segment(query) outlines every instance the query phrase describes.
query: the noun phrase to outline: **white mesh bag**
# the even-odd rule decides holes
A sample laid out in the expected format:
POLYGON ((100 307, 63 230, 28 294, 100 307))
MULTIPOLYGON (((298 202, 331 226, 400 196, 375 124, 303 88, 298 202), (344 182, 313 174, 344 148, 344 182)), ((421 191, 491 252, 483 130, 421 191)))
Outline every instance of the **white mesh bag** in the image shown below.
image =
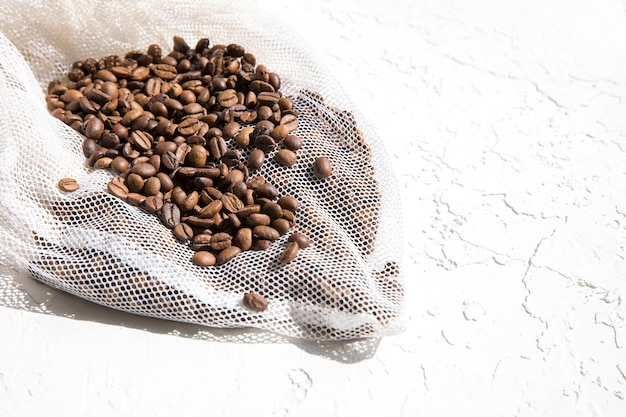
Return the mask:
POLYGON ((392 335, 403 330, 402 229, 398 191, 382 142, 333 80, 307 53, 307 47, 275 19, 236 2, 156 2, 62 1, 46 3, 23 1, 0 5, 0 199, 0 258, 48 285, 105 306, 140 315, 225 328, 252 327, 302 339, 335 340, 392 335), (221 266, 198 267, 189 261, 194 252, 176 239, 157 217, 108 193, 106 185, 114 175, 111 171, 94 169, 86 164, 82 149, 83 136, 49 113, 45 98, 47 85, 53 78, 67 82, 66 75, 74 61, 145 49, 151 44, 159 44, 166 55, 176 34, 192 44, 207 36, 213 44, 238 43, 281 78, 281 93, 291 98, 300 120, 296 133, 304 142, 295 165, 287 168, 268 162, 258 172, 283 195, 295 196, 300 203, 293 229, 264 250, 243 252, 221 266), (277 262, 292 231, 305 233, 313 242, 288 264, 277 262), (310 169, 317 156, 327 156, 333 162, 333 175, 323 181, 314 177, 310 169), (257 313, 243 306, 242 296, 250 291, 262 295, 269 302, 266 310, 257 313), (81 188, 71 193, 62 193, 56 183, 65 176, 76 179, 81 188))

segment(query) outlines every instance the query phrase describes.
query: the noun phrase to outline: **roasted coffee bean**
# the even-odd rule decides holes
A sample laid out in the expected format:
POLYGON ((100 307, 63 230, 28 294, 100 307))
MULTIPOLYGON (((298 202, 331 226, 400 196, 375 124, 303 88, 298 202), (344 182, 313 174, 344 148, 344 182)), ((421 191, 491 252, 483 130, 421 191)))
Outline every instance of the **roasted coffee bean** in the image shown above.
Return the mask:
POLYGON ((114 158, 111 164, 111 169, 112 167, 113 171, 119 174, 123 174, 127 172, 130 166, 129 162, 124 158, 120 156, 119 156, 115 158, 114 158))
POLYGON ((208 154, 206 148, 201 145, 194 145, 191 150, 187 156, 187 163, 193 167, 203 167, 206 163, 208 154))
POLYGON ((94 163, 93 167, 97 169, 107 169, 111 167, 111 164, 113 159, 109 157, 103 157, 99 159, 94 163))
POLYGON ((291 234, 288 239, 289 242, 296 242, 300 249, 301 248, 307 248, 310 244, 311 243, 309 238, 305 235, 299 232, 294 232, 296 233, 291 234))
POLYGON ((131 168, 131 172, 135 173, 139 175, 143 178, 148 178, 156 175, 157 171, 155 167, 152 165, 148 163, 140 163, 135 165, 131 168))
POLYGON ((126 202, 134 206, 139 206, 143 205, 147 197, 139 193, 129 192, 126 197, 126 202))
POLYGON ((284 235, 285 234, 290 230, 291 226, 290 222, 283 218, 279 218, 274 220, 270 223, 270 226, 278 231, 280 235, 284 235))
POLYGON ((162 79, 167 81, 172 80, 176 77, 177 71, 175 67, 170 65, 164 64, 157 64, 150 67, 151 72, 156 76, 162 79))
POLYGON ((287 135, 282 142, 282 145, 287 149, 291 149, 289 150, 295 151, 301 148, 302 147, 302 143, 301 139, 297 136, 293 135, 287 135))
POLYGON ((153 177, 149 177, 145 182, 143 188, 143 193, 147 196, 154 196, 158 194, 161 190, 161 182, 158 177, 154 176, 153 177))
POLYGON ((161 166, 165 168, 165 169, 169 171, 173 171, 177 169, 179 165, 179 162, 177 157, 176 154, 170 151, 166 151, 161 157, 161 166))
POLYGON ((278 239, 280 236, 279 232, 275 229, 269 226, 265 225, 258 225, 253 228, 253 236, 258 239, 270 240, 271 241, 278 239))
POLYGON ((95 117, 90 119, 86 122, 84 130, 87 137, 88 138, 97 140, 101 137, 104 130, 104 124, 101 119, 95 117))
POLYGON ((256 226, 262 225, 269 226, 271 221, 270 217, 266 214, 260 213, 253 213, 246 217, 245 222, 247 225, 253 228, 256 226))
POLYGON ((236 233, 233 239, 233 245, 239 247, 243 251, 249 250, 252 246, 253 239, 252 236, 252 229, 245 227, 239 229, 236 233))
POLYGON ((233 213, 244 208, 244 204, 235 194, 227 192, 223 194, 221 200, 223 204, 223 208, 227 211, 233 213))
POLYGON ((239 100, 237 96, 237 92, 233 89, 227 89, 221 92, 220 92, 217 99, 220 106, 227 108, 237 104, 239 100))
POLYGON ((144 203, 144 207, 148 212, 153 213, 158 213, 162 208, 164 203, 162 198, 159 197, 155 195, 154 195, 146 197, 144 203))
POLYGON ((261 312, 266 310, 268 306, 268 302, 266 298, 258 294, 253 292, 248 292, 243 297, 243 305, 250 310, 257 312, 261 312))
POLYGON ((169 228, 172 229, 178 224, 180 223, 180 210, 178 206, 169 202, 165 202, 161 211, 161 218, 164 225, 169 228))
POLYGON ((174 235, 179 241, 186 242, 193 238, 194 235, 193 230, 188 224, 184 223, 180 223, 173 228, 173 233, 174 235))
MULTIPOLYGON (((272 185, 268 183, 260 185, 254 189, 254 195, 253 193, 255 199, 262 198, 266 198, 270 200, 276 199, 278 195, 277 189, 272 185)), ((250 185, 247 186, 250 188, 250 185)))
POLYGON ((275 155, 275 161, 279 164, 285 166, 294 166, 297 160, 296 154, 292 151, 287 149, 280 149, 275 155))
POLYGON ((313 171, 316 177, 323 179, 328 177, 332 175, 333 170, 330 162, 327 157, 319 157, 314 160, 313 166, 313 171))
POLYGON ((230 246, 220 251, 218 255, 216 257, 216 261, 218 265, 224 264, 232 259, 240 253, 241 253, 241 249, 239 247, 235 246, 230 246))
POLYGON ((213 250, 219 251, 231 246, 232 242, 232 238, 230 234, 224 232, 220 232, 212 235, 210 245, 213 250))
POLYGON ((299 246, 296 242, 290 241, 289 241, 286 246, 281 256, 280 257, 280 263, 287 263, 293 260, 297 257, 299 248, 299 246))
POLYGON ((273 202, 268 202, 263 205, 262 209, 262 213, 267 214, 270 218, 274 219, 281 218, 283 214, 283 210, 281 206, 277 203, 273 202))
POLYGON ((161 192, 165 193, 172 190, 174 188, 174 184, 170 176, 162 172, 158 172, 160 173, 157 173, 157 178, 159 178, 161 185, 161 192))
POLYGON ((125 184, 130 192, 141 192, 145 183, 145 180, 139 174, 135 173, 130 173, 127 177, 125 183, 125 184))
POLYGON ((249 144, 253 146, 258 136, 266 135, 270 135, 271 131, 268 126, 264 125, 261 125, 257 124, 257 125, 253 130, 253 131, 249 133, 249 144))
POLYGON ((240 163, 241 157, 240 153, 238 151, 234 150, 227 150, 222 156, 222 160, 227 166, 232 167, 236 166, 240 163))
POLYGON ((260 168, 263 164, 265 160, 265 152, 259 149, 254 149, 256 150, 251 151, 249 156, 248 159, 248 168, 251 170, 256 170, 260 168))
POLYGON ((253 242, 251 249, 254 250, 265 250, 269 248, 272 244, 273 243, 271 240, 261 239, 254 239, 253 242))
POLYGON ((227 124, 226 124, 222 130, 225 138, 233 138, 239 131, 241 127, 239 123, 235 122, 231 122, 227 124))
POLYGON ((71 178, 67 177, 69 178, 63 178, 58 182, 58 186, 61 191, 68 192, 72 192, 76 191, 79 187, 79 185, 75 179, 71 178))
POLYGON ((258 149, 260 149, 267 153, 268 152, 270 152, 276 148, 276 143, 274 139, 270 136, 268 135, 261 135, 256 138, 254 142, 254 146, 258 149))
POLYGON ((198 251, 194 253, 191 260, 194 264, 198 266, 211 266, 216 264, 216 258, 214 254, 208 251, 198 251))
POLYGON ((129 192, 129 189, 125 186, 123 178, 117 177, 111 180, 107 185, 108 192, 117 197, 121 199, 126 199, 129 192))
POLYGON ((128 140, 136 149, 142 152, 148 151, 152 148, 153 138, 150 134, 141 130, 134 130, 128 140))
POLYGON ((289 211, 294 212, 298 209, 299 205, 299 204, 298 200, 291 196, 284 196, 279 199, 278 199, 277 203, 284 209, 289 211))
POLYGON ((204 122, 203 122, 198 119, 194 117, 190 117, 183 120, 179 123, 177 128, 178 132, 182 135, 188 136, 198 134, 204 126, 204 122))

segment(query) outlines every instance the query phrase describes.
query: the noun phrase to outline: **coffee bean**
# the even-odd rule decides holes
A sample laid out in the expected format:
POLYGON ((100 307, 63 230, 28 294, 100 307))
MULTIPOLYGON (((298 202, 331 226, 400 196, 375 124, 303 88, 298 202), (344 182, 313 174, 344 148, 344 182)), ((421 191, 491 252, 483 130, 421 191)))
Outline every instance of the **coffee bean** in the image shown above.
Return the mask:
POLYGON ((220 106, 227 108, 232 106, 238 103, 237 92, 233 89, 227 89, 219 93, 217 100, 220 106))
POLYGON ((287 263, 293 260, 297 257, 299 248, 299 246, 296 242, 290 241, 289 241, 286 246, 281 256, 280 257, 280 263, 287 263))
POLYGON ((267 202, 269 203, 264 204, 262 208, 262 213, 267 214, 270 218, 274 219, 281 218, 283 214, 283 210, 281 206, 277 203, 271 202, 267 202))
POLYGON ((76 180, 72 178, 63 178, 58 182, 58 186, 61 191, 67 192, 71 192, 76 191, 79 187, 79 186, 76 180))
POLYGON ((167 81, 172 80, 176 77, 177 71, 175 67, 170 65, 164 64, 157 64, 150 67, 151 72, 156 76, 162 79, 167 81))
POLYGON ((195 252, 191 259, 194 264, 198 266, 211 266, 216 264, 216 257, 211 252, 205 251, 199 251, 195 252))
POLYGON ((102 135, 104 128, 104 123, 99 118, 95 117, 90 119, 86 122, 85 129, 85 136, 91 139, 99 139, 102 135))
POLYGON ((284 138, 284 139, 282 143, 285 148, 290 150, 295 151, 301 148, 302 146, 302 142, 300 138, 294 135, 289 135, 284 138))
POLYGON ((177 205, 167 202, 163 204, 161 212, 161 216, 163 224, 168 228, 173 229, 176 225, 180 223, 180 210, 177 205))
POLYGON ((217 264, 221 265, 229 261, 239 254, 240 252, 241 254, 241 249, 237 246, 230 246, 220 251, 216 258, 217 264))
POLYGON ((276 147, 276 143, 275 141, 271 136, 267 135, 259 135, 261 136, 257 136, 254 142, 254 146, 258 149, 260 149, 267 153, 267 152, 271 152, 276 147))
POLYGON ((119 156, 115 158, 114 158, 111 164, 111 167, 115 173, 123 174, 127 172, 130 166, 128 161, 124 158, 120 156, 119 156))
POLYGON ((324 157, 319 157, 314 160, 313 166, 313 171, 316 177, 321 178, 326 178, 332 175, 332 167, 330 162, 328 158, 324 157))
POLYGON ((252 229, 245 227, 239 229, 236 233, 233 239, 233 245, 237 246, 243 251, 249 250, 252 246, 252 240, 253 242, 252 233, 252 229))
POLYGON ((270 226, 278 231, 280 235, 284 235, 285 234, 290 230, 291 226, 290 222, 283 218, 279 218, 274 220, 270 223, 270 226))
POLYGON ((268 306, 268 302, 266 298, 258 294, 253 292, 248 292, 243 297, 243 305, 250 310, 257 312, 261 312, 266 310, 268 306))
POLYGON ((258 239, 270 240, 271 241, 278 239, 280 236, 279 232, 275 229, 269 226, 265 225, 258 225, 253 228, 253 236, 258 239))
MULTIPOLYGON (((278 192, 276 188, 272 185, 268 183, 260 185, 255 189, 253 194, 255 199, 258 198, 267 198, 273 201, 278 196, 278 192)), ((249 184, 249 188, 251 188, 250 186, 249 184)))
POLYGON ((266 214, 258 213, 253 213, 246 217, 245 222, 248 226, 252 227, 252 228, 259 225, 264 225, 268 226, 269 225, 271 221, 270 217, 266 214))
POLYGON ((265 160, 265 152, 259 149, 254 149, 256 150, 251 151, 249 156, 248 159, 248 168, 251 170, 256 170, 260 168, 263 164, 265 160))
POLYGON ((265 250, 269 248, 272 244, 273 243, 271 240, 261 239, 254 239, 253 242, 251 249, 254 250, 265 250))
POLYGON ((222 232, 218 232, 220 233, 213 234, 211 238, 210 245, 213 250, 219 251, 231 246, 232 242, 231 241, 232 237, 228 233, 222 232))
POLYGON ((187 156, 187 163, 193 167, 201 167, 205 165, 207 160, 208 153, 205 147, 201 145, 194 145, 190 152, 187 156))
POLYGON ((125 185, 123 179, 119 177, 115 177, 107 184, 107 188, 108 192, 117 197, 121 199, 126 199, 129 192, 129 190, 125 185))
POLYGON ((149 177, 145 182, 143 188, 143 193, 147 196, 154 196, 158 194, 161 190, 161 182, 158 177, 154 176, 153 177, 149 177))
POLYGON ((277 203, 284 209, 289 211, 294 212, 298 209, 299 205, 299 204, 298 200, 291 196, 284 196, 279 199, 278 199, 277 203))
POLYGON ((275 155, 275 161, 279 164, 285 166, 294 166, 297 160, 296 154, 292 151, 287 149, 280 149, 275 155))
POLYGON ((146 197, 144 203, 144 207, 148 212, 153 213, 158 213, 162 208, 164 203, 162 198, 159 197, 155 195, 154 195, 146 197))
POLYGON ((147 197, 143 195, 138 193, 131 192, 127 194, 126 198, 126 202, 134 206, 139 206, 143 205, 147 197))
POLYGON ((131 168, 131 172, 135 173, 139 175, 143 178, 148 178, 156 175, 157 171, 155 167, 152 165, 148 163, 140 163, 135 165, 131 168))
POLYGON ((296 242, 300 249, 301 248, 306 248, 310 245, 310 241, 308 237, 300 232, 296 232, 290 235, 288 239, 289 242, 296 242))

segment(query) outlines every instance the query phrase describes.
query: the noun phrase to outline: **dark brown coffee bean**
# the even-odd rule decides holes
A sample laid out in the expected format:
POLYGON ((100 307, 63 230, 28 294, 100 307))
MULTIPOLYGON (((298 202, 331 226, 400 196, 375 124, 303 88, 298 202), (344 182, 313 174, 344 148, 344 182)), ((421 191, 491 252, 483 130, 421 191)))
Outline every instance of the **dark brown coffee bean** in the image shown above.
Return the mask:
POLYGON ((130 173, 127 177, 125 183, 125 184, 128 188, 129 192, 133 192, 138 193, 142 191, 145 181, 139 174, 134 173, 130 173))
POLYGON ((258 239, 270 240, 271 241, 278 239, 280 236, 279 232, 275 229, 269 226, 265 225, 258 225, 253 228, 253 236, 258 239))
POLYGON ((262 208, 262 213, 267 214, 270 218, 274 219, 281 218, 283 214, 283 210, 281 206, 277 203, 273 202, 269 202, 265 204, 264 204, 262 208))
POLYGON ((277 126, 272 130, 271 135, 277 142, 284 140, 288 135, 290 131, 290 130, 288 126, 283 124, 279 124, 281 125, 277 126))
POLYGON ((174 184, 171 178, 166 174, 162 172, 158 173, 157 174, 157 179, 158 177, 161 183, 161 191, 165 193, 172 190, 174 188, 174 184))
POLYGON ((153 138, 149 133, 140 130, 136 130, 132 132, 132 133, 129 139, 128 139, 131 144, 138 150, 142 152, 148 151, 152 148, 153 138))
POLYGON ((162 208, 164 203, 162 198, 159 197, 155 195, 154 195, 146 197, 144 203, 144 207, 147 211, 151 213, 155 213, 160 212, 162 208))
POLYGON ((231 122, 227 124, 226 124, 222 130, 225 138, 233 138, 239 131, 241 127, 239 123, 235 122, 231 122))
POLYGON ((227 150, 222 156, 222 162, 226 164, 227 166, 231 167, 236 166, 240 163, 241 157, 240 153, 238 151, 234 150, 227 150))
POLYGON ((294 212, 298 209, 299 205, 299 202, 294 197, 290 196, 282 196, 277 202, 282 208, 288 210, 292 212, 294 212))
POLYGON ((211 266, 216 264, 216 257, 211 252, 205 251, 199 251, 195 252, 191 259, 194 264, 198 266, 211 266))
POLYGON ((85 136, 91 139, 99 139, 102 135, 104 128, 104 123, 98 117, 93 117, 86 122, 85 127, 85 136))
POLYGON ((265 153, 263 150, 259 149, 254 149, 254 150, 250 152, 250 154, 248 158, 248 168, 251 170, 256 170, 260 168, 263 164, 265 160, 265 153))
POLYGON ((161 166, 165 169, 169 171, 173 171, 177 169, 179 165, 179 162, 177 157, 176 154, 170 151, 166 151, 161 157, 161 166))
MULTIPOLYGON (((268 198, 266 199, 272 200, 276 199, 278 195, 277 189, 272 185, 268 183, 263 183, 265 184, 260 185, 254 189, 254 193, 253 194, 255 199, 264 198, 268 198)), ((247 187, 252 188, 249 183, 247 187)))
POLYGON ((174 79, 177 75, 177 71, 175 67, 170 65, 164 64, 157 64, 150 67, 150 69, 154 75, 164 80, 169 81, 174 79))
POLYGON ((260 149, 267 153, 268 152, 270 152, 276 148, 276 143, 274 139, 270 136, 268 135, 259 135, 261 136, 257 136, 254 142, 254 146, 258 149, 260 149))
POLYGON ((296 233, 291 234, 288 239, 289 242, 294 242, 298 244, 299 248, 307 248, 310 244, 310 239, 305 235, 299 232, 294 232, 296 233))
POLYGON ((161 211, 161 218, 164 225, 169 228, 172 229, 178 224, 180 223, 180 210, 178 206, 174 204, 169 202, 165 202, 161 211))
POLYGON ((79 185, 75 179, 71 178, 63 178, 58 182, 58 186, 61 191, 68 192, 73 192, 79 189, 79 185))
POLYGON ((296 242, 291 241, 289 242, 288 242, 282 254, 279 259, 280 263, 287 263, 293 260, 297 257, 298 254, 299 246, 296 242))
POLYGON ((243 297, 243 305, 250 310, 257 312, 261 312, 266 310, 268 306, 268 302, 267 299, 260 295, 253 292, 248 292, 243 297))
POLYGON ((296 155, 293 151, 286 149, 280 149, 275 155, 275 160, 279 165, 286 166, 294 166, 297 161, 296 155))
POLYGON ((233 213, 244 208, 244 204, 235 194, 226 192, 222 195, 221 202, 222 200, 224 210, 233 213))
POLYGON ((179 123, 177 128, 178 132, 182 135, 188 136, 198 134, 202 128, 205 123, 194 117, 190 117, 185 119, 179 123))
POLYGON ((261 239, 254 239, 253 242, 251 249, 254 250, 265 250, 269 248, 272 244, 273 243, 271 240, 261 239))
POLYGON ((301 148, 302 146, 302 142, 300 138, 294 135, 289 135, 284 138, 284 139, 282 143, 285 148, 290 150, 295 151, 301 148))
POLYGON ((221 136, 215 136, 210 138, 208 142, 208 146, 211 157, 217 160, 221 159, 227 150, 227 146, 224 140, 221 136))
POLYGON ((316 177, 321 178, 326 178, 332 175, 333 170, 329 159, 325 157, 319 157, 314 160, 313 166, 313 171, 316 177))

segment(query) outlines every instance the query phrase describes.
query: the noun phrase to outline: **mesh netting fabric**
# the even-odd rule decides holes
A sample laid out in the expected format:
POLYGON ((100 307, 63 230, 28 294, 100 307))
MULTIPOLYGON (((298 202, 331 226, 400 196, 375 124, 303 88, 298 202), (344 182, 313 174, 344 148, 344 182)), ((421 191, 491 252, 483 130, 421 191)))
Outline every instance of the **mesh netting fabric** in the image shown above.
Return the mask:
POLYGON ((39 281, 102 305, 137 314, 217 327, 254 327, 297 338, 334 340, 386 336, 403 330, 402 226, 397 186, 382 142, 333 79, 307 51, 307 47, 287 27, 266 14, 234 2, 59 2, 43 5, 37 2, 16 2, 0 5, 2 16, 0 42, 0 249, 16 268, 29 271, 39 281), (313 243, 287 265, 278 262, 288 235, 283 236, 264 251, 245 251, 224 265, 199 268, 190 262, 193 251, 176 240, 158 218, 107 193, 106 186, 113 173, 87 167, 82 151, 82 136, 47 112, 44 92, 49 81, 64 78, 73 61, 145 49, 154 42, 169 52, 174 34, 192 42, 206 36, 214 43, 238 43, 281 77, 281 92, 292 99, 300 123, 296 133, 303 141, 296 165, 287 168, 267 163, 259 171, 283 195, 292 195, 300 201, 295 230, 305 233, 313 243), (250 290, 262 295, 270 302, 267 310, 257 313, 242 306, 242 295, 250 290), (317 156, 328 156, 333 162, 333 176, 319 181, 311 172, 311 165, 317 156), (56 183, 63 177, 75 178, 81 187, 74 193, 60 193, 56 183))

